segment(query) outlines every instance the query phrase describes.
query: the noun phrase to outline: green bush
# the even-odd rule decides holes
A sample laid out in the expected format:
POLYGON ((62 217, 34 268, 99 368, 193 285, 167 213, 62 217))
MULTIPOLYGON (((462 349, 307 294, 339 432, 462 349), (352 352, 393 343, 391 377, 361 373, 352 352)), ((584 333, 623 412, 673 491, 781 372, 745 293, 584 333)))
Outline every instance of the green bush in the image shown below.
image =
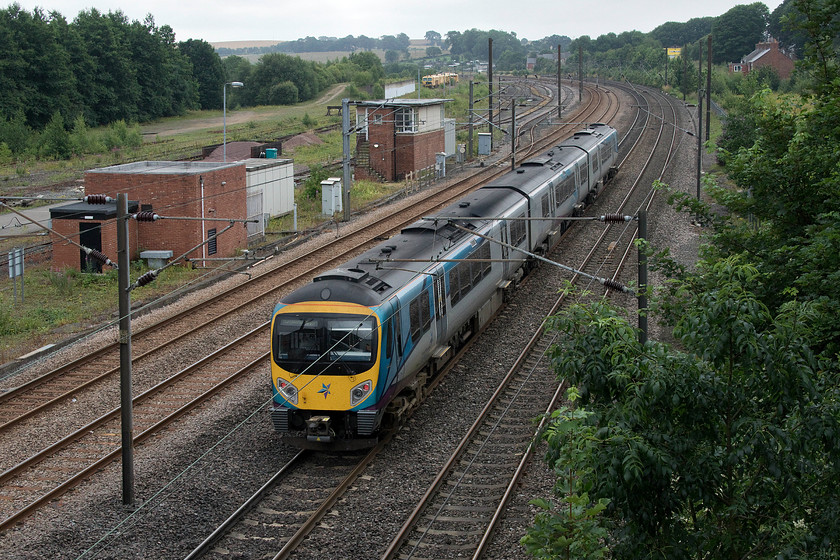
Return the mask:
POLYGON ((326 180, 329 176, 329 172, 319 165, 313 165, 310 169, 310 175, 303 184, 302 195, 305 198, 315 200, 319 199, 321 195, 321 181, 326 180))
POLYGON ((55 112, 46 126, 40 135, 39 142, 39 155, 44 158, 51 159, 66 159, 70 157, 72 149, 71 146, 71 137, 64 125, 64 120, 60 112, 55 112))
POLYGON ((13 159, 13 154, 11 150, 8 145, 4 142, 0 142, 0 165, 8 165, 12 163, 13 159))
POLYGON ((95 136, 91 132, 87 126, 83 116, 79 115, 74 122, 73 128, 70 134, 70 144, 72 152, 76 154, 88 154, 101 152, 105 150, 104 144, 95 136))
POLYGON ((137 147, 141 146, 143 142, 140 128, 137 124, 130 126, 123 120, 119 120, 109 127, 104 139, 106 149, 113 150, 117 148, 133 147, 137 147))

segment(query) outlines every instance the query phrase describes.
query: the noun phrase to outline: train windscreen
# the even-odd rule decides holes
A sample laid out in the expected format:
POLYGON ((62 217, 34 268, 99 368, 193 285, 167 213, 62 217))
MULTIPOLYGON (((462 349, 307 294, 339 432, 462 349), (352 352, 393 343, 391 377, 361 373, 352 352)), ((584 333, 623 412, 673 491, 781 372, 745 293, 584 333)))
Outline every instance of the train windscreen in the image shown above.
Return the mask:
POLYGON ((273 359, 280 367, 292 373, 299 373, 335 375, 355 375, 370 369, 376 360, 377 335, 375 318, 346 314, 279 314, 274 318, 272 348, 273 359))

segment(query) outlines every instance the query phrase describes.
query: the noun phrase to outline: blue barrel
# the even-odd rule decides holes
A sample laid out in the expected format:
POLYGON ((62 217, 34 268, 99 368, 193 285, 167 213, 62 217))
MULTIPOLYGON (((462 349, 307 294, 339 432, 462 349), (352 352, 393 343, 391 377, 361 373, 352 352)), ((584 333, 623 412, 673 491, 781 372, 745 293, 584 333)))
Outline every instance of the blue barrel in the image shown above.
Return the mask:
POLYGON ((266 151, 266 158, 269 159, 276 159, 277 157, 277 148, 267 148, 266 151))

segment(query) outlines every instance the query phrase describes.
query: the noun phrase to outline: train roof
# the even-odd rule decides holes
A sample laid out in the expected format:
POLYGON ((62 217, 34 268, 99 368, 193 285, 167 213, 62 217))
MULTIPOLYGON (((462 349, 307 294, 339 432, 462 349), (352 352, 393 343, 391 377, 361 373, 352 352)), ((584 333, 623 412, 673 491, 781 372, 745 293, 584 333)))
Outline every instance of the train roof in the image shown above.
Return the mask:
POLYGON ((545 181, 557 174, 557 170, 570 165, 584 156, 615 130, 607 125, 596 124, 577 133, 567 140, 525 163, 516 170, 467 195, 457 202, 443 209, 434 216, 415 222, 394 236, 337 268, 321 274, 311 283, 283 298, 282 303, 339 300, 370 306, 379 305, 397 290, 416 278, 455 246, 463 242, 470 234, 464 229, 484 233, 492 218, 511 216, 520 211, 520 203, 525 204, 531 191, 540 184, 539 175, 545 175, 545 181))
POLYGON ((316 276, 312 282, 282 299, 283 303, 290 303, 336 299, 368 306, 379 305, 397 290, 409 282, 467 234, 447 222, 420 221, 341 266, 316 276), (385 262, 395 258, 398 262, 385 262))
POLYGON ((336 299, 371 306, 377 305, 392 295, 395 290, 410 282, 437 260, 443 258, 449 250, 469 236, 468 232, 463 229, 481 231, 490 220, 481 219, 505 215, 520 202, 525 202, 523 194, 512 191, 500 197, 498 192, 492 193, 479 189, 439 212, 440 220, 428 219, 419 220, 392 237, 346 263, 341 267, 323 273, 316 277, 312 283, 283 298, 283 303, 290 303, 336 299))

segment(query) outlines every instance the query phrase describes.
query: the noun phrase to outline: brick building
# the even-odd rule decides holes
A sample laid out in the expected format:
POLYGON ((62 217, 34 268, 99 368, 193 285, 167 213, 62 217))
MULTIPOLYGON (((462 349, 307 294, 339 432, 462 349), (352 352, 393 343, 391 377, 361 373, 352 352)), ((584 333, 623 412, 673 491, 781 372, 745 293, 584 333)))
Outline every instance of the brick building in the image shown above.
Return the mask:
POLYGON ((355 174, 357 179, 367 178, 382 181, 391 182, 404 179, 407 173, 434 166, 437 153, 454 153, 454 119, 446 119, 444 115, 444 104, 451 99, 392 99, 388 100, 356 102, 356 151, 355 174), (452 149, 447 151, 447 136, 451 128, 452 149))
POLYGON ((729 71, 734 73, 739 72, 745 75, 752 71, 762 67, 768 66, 773 68, 777 73, 781 79, 788 79, 795 66, 794 60, 780 49, 779 42, 772 38, 767 41, 756 44, 756 49, 746 56, 738 63, 729 63, 729 71))
MULTIPOLYGON (((79 202, 50 209, 52 229, 60 235, 52 234, 53 257, 52 261, 54 269, 71 268, 82 271, 102 272, 102 263, 89 257, 87 253, 65 239, 70 239, 86 247, 99 251, 116 263, 117 255, 116 202, 98 205, 79 202)), ((138 245, 138 223, 132 220, 129 224, 129 246, 135 253, 138 245)), ((137 212, 139 207, 136 201, 128 201, 129 212, 137 212)))
MULTIPOLYGON (((153 211, 162 216, 196 218, 192 220, 161 220, 154 222, 128 223, 131 230, 129 245, 132 260, 137 259, 141 251, 150 250, 172 251, 173 256, 177 257, 190 251, 188 257, 199 262, 203 257, 210 258, 235 256, 238 250, 247 248, 247 231, 244 224, 236 224, 213 241, 191 251, 204 240, 227 227, 229 222, 214 219, 246 219, 246 168, 244 162, 215 163, 201 162, 137 162, 88 171, 85 175, 85 194, 105 194, 115 198, 117 194, 125 193, 134 206, 134 211, 153 211)), ((54 230, 76 241, 83 235, 91 245, 84 245, 101 251, 116 262, 116 204, 71 208, 78 204, 51 209, 51 216, 54 230)), ((84 262, 77 247, 54 235, 53 267, 58 269, 66 267, 81 268, 84 262)))

